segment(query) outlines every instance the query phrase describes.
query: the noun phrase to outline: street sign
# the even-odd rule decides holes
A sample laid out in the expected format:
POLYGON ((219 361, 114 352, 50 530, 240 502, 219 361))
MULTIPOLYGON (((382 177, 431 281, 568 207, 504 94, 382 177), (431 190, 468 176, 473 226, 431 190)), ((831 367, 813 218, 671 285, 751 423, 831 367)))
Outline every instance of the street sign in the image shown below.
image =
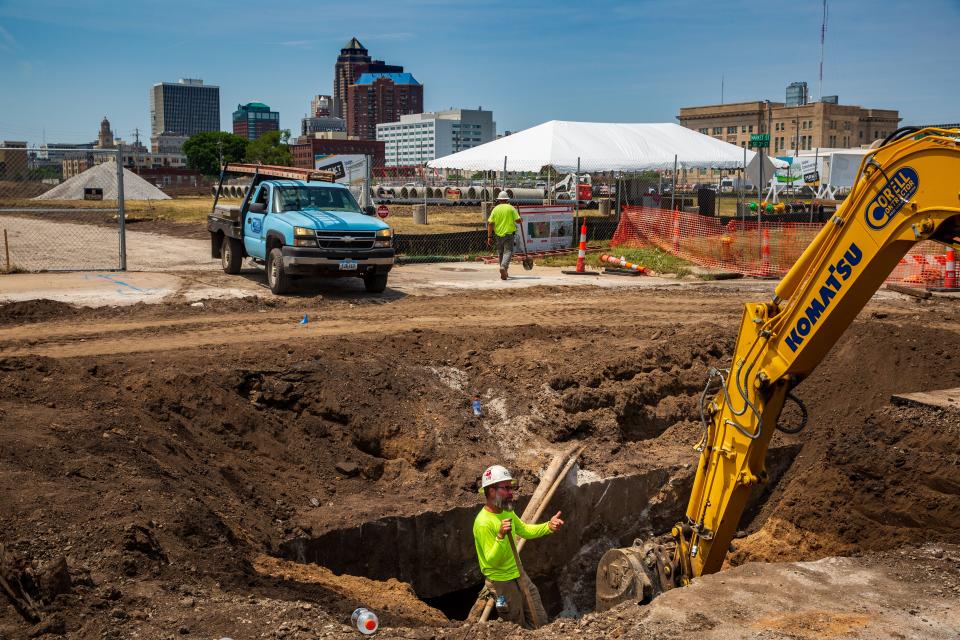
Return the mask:
POLYGON ((380 204, 376 209, 376 213, 379 218, 383 219, 387 218, 389 214, 389 210, 388 206, 384 204, 380 204))
POLYGON ((752 148, 769 148, 770 144, 770 134, 751 134, 749 142, 749 146, 752 148))

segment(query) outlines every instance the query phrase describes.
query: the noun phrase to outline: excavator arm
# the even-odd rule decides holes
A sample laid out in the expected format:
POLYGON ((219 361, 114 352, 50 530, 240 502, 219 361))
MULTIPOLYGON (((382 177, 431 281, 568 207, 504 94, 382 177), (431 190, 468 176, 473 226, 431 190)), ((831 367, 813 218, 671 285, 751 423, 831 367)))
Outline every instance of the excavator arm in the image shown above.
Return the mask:
MULTIPOLYGON (((753 486, 766 482, 765 456, 775 428, 794 433, 806 423, 806 410, 791 391, 812 372, 910 248, 922 240, 932 240, 960 249, 960 130, 906 127, 895 132, 873 153, 865 157, 850 195, 780 282, 771 301, 745 304, 730 370, 711 369, 701 403, 704 435, 697 447, 700 457, 684 521, 675 525, 669 537, 606 552, 597 569, 597 608, 603 610, 625 600, 648 601, 664 590, 687 584, 695 577, 720 570, 753 486), (786 400, 795 400, 802 410, 802 423, 791 428, 777 424, 786 400)), ((848 383, 857 383, 854 371, 848 383)))

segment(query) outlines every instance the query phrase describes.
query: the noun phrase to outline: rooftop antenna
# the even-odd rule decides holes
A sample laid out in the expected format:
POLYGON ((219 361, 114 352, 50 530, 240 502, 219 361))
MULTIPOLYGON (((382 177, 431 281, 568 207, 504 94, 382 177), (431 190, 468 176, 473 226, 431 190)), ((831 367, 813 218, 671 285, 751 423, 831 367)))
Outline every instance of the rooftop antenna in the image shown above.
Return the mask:
POLYGON ((819 77, 819 100, 822 101, 823 93, 822 84, 823 86, 823 70, 824 50, 825 36, 827 28, 827 23, 828 11, 827 0, 823 0, 822 11, 822 23, 820 37, 820 54, 819 77))

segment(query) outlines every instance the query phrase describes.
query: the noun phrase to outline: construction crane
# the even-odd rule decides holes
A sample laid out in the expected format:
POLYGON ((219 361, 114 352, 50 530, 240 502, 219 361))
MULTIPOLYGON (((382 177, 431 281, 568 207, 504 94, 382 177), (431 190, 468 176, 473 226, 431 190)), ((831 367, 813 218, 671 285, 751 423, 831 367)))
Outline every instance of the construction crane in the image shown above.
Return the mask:
POLYGON ((667 536, 608 551, 601 559, 596 576, 596 608, 602 611, 628 599, 644 603, 666 590, 688 584, 693 578, 720 570, 752 488, 766 481, 765 456, 775 428, 790 434, 799 432, 807 422, 807 410, 793 391, 814 370, 908 250, 922 240, 932 240, 960 250, 960 129, 904 127, 891 134, 877 149, 863 159, 851 193, 775 289, 772 301, 746 303, 730 369, 710 369, 700 406, 704 433, 697 447, 700 457, 685 516, 667 536), (786 401, 794 401, 800 409, 800 423, 789 426, 778 422, 786 401))

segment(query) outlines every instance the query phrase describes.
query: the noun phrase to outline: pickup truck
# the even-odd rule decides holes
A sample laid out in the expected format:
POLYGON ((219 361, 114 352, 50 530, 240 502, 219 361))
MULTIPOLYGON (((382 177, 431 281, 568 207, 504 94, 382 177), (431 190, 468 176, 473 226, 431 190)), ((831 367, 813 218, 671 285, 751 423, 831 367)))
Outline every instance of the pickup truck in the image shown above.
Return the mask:
POLYGON ((395 254, 392 231, 388 225, 374 215, 374 208, 361 209, 347 186, 335 183, 333 173, 283 167, 235 164, 224 166, 211 213, 208 218, 212 257, 220 258, 223 270, 229 274, 238 274, 245 256, 265 266, 267 283, 274 294, 284 294, 290 290, 292 278, 308 275, 327 277, 361 277, 368 292, 380 293, 385 290, 395 254), (218 203, 225 179, 230 173, 252 176, 240 206, 226 206, 218 203))

